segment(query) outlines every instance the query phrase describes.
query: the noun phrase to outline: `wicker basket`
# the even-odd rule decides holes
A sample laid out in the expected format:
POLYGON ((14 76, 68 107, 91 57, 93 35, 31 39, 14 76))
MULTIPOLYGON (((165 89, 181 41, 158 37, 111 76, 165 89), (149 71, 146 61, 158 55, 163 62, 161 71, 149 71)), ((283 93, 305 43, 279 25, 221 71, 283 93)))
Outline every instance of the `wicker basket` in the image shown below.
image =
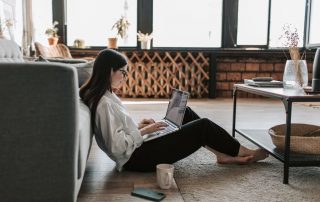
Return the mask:
MULTIPOLYGON (((320 126, 311 125, 305 124, 292 124, 291 126, 290 149, 290 151, 298 153, 307 154, 320 154, 320 126)), ((278 125, 271 128, 268 131, 272 139, 273 144, 279 149, 283 151, 284 149, 285 142, 285 138, 286 124, 281 124, 283 125, 278 125)))

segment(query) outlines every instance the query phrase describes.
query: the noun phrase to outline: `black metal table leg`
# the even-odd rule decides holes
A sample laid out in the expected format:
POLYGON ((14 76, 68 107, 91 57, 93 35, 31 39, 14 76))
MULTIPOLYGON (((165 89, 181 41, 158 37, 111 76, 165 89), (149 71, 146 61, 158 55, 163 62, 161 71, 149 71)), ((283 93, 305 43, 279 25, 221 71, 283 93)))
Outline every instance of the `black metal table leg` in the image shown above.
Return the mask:
POLYGON ((289 178, 289 171, 290 153, 290 145, 291 127, 291 122, 292 106, 292 102, 287 100, 283 100, 286 110, 286 131, 285 142, 284 161, 284 171, 283 182, 284 184, 288 184, 289 178))
POLYGON ((237 89, 235 86, 233 89, 233 116, 232 131, 232 136, 235 137, 235 130, 236 114, 236 110, 237 94, 237 89))

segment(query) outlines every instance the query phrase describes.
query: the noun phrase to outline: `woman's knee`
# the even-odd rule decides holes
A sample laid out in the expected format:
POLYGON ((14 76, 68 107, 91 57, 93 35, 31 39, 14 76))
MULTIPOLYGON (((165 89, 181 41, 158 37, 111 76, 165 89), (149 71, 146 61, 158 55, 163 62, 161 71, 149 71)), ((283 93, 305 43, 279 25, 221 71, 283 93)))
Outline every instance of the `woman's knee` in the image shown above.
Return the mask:
POLYGON ((213 122, 209 119, 207 118, 206 118, 202 118, 200 119, 203 124, 209 124, 213 122))
POLYGON ((198 119, 197 119, 191 122, 190 124, 195 125, 199 126, 197 127, 202 127, 207 125, 211 123, 209 122, 213 122, 207 118, 200 118, 198 119))
POLYGON ((188 106, 186 106, 185 114, 186 113, 188 113, 194 111, 188 106))

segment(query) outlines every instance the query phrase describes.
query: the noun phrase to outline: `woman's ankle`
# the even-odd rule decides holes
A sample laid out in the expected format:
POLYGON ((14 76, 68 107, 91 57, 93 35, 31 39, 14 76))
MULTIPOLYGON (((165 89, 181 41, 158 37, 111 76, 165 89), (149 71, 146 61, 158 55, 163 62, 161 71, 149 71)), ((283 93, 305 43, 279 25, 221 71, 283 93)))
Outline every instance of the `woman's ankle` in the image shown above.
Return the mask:
POLYGON ((242 157, 252 155, 254 152, 254 150, 251 150, 241 145, 240 144, 239 153, 238 151, 238 156, 242 157))

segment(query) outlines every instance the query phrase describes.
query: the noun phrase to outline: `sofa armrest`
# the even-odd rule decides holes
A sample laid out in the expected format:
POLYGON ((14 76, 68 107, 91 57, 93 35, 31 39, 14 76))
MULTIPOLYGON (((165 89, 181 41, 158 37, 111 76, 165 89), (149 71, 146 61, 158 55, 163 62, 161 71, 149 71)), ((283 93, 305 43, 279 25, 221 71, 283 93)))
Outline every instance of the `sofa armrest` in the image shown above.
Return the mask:
POLYGON ((0 182, 0 195, 2 201, 76 201, 77 195, 76 188, 79 139, 78 134, 79 109, 78 90, 77 85, 78 81, 75 68, 68 65, 47 63, 33 63, 0 63, 0 90, 1 94, 0 105, 0 163, 1 167, 0 182))
POLYGON ((84 59, 72 59, 56 58, 46 58, 48 61, 53 62, 68 63, 68 64, 81 63, 87 63, 88 61, 84 59))

